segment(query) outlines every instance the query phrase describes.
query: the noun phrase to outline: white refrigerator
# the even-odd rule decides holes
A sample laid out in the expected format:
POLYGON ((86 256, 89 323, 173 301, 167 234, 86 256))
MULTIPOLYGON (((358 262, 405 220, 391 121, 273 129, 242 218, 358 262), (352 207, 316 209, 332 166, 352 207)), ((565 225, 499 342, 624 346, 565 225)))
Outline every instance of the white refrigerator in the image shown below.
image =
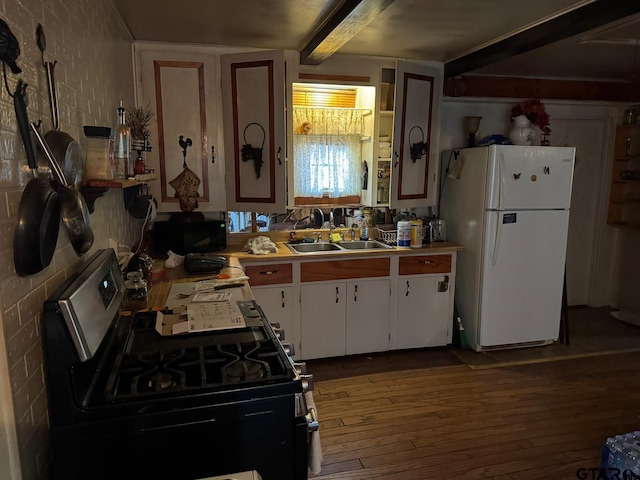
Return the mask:
POLYGON ((549 344, 558 339, 559 333, 572 183, 576 148, 502 145, 455 150, 443 160, 444 172, 449 171, 441 185, 440 217, 446 221, 448 239, 460 243, 465 248, 458 254, 455 299, 469 344, 477 351, 549 344))

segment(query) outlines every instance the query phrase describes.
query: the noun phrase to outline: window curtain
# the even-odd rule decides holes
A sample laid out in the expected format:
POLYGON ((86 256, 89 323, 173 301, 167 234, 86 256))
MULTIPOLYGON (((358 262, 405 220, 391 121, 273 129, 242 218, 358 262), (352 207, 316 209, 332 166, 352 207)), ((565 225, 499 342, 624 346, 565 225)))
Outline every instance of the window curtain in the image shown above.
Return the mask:
POLYGON ((296 134, 293 141, 294 155, 294 193, 296 197, 325 197, 336 198, 360 194, 360 168, 362 125, 362 112, 351 109, 320 109, 295 107, 294 112, 294 124, 299 131, 305 131, 307 134, 296 134), (303 125, 308 126, 305 130, 298 128, 303 125))

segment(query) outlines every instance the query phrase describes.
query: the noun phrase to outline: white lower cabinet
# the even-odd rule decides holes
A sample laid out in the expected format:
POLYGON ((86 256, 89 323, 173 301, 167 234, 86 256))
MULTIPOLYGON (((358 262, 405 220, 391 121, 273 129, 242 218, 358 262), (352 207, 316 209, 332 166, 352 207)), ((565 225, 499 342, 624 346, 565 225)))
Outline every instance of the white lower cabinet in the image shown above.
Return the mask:
POLYGON ((362 279, 347 283, 346 316, 346 355, 374 352, 387 351, 389 347, 389 319, 390 297, 390 279, 369 280, 362 279))
POLYGON ((268 320, 272 323, 278 323, 284 332, 284 336, 283 343, 293 344, 295 353, 294 358, 298 358, 298 353, 300 349, 300 321, 294 317, 294 290, 292 286, 280 285, 281 286, 259 287, 252 287, 252 291, 254 298, 265 314, 268 320))
POLYGON ((400 257, 397 284, 397 291, 396 330, 395 341, 396 349, 415 348, 446 345, 451 342, 453 321, 453 297, 455 261, 451 253, 446 255, 410 256, 400 257))
POLYGON ((386 351, 392 349, 401 349, 443 346, 451 343, 453 326, 453 303, 455 283, 456 251, 424 255, 407 251, 407 254, 362 257, 334 260, 308 260, 279 263, 248 263, 245 267, 254 297, 270 321, 279 323, 285 334, 284 343, 294 344, 296 360, 302 360, 386 351))
POLYGON ((281 342, 292 344, 295 352, 294 358, 300 358, 300 317, 297 299, 297 289, 294 283, 294 263, 289 262, 274 264, 248 264, 243 267, 248 278, 254 298, 265 314, 270 323, 278 323, 284 332, 284 338, 281 342))
POLYGON ((346 308, 345 304, 346 294, 346 288, 344 282, 339 283, 327 282, 328 283, 310 284, 302 285, 300 290, 301 296, 301 359, 326 358, 324 357, 345 356, 346 335, 345 322, 346 308))
POLYGON ((302 337, 302 358, 307 359, 339 356, 388 350, 389 338, 389 316, 390 280, 386 279, 362 279, 344 282, 327 282, 301 285, 302 337))

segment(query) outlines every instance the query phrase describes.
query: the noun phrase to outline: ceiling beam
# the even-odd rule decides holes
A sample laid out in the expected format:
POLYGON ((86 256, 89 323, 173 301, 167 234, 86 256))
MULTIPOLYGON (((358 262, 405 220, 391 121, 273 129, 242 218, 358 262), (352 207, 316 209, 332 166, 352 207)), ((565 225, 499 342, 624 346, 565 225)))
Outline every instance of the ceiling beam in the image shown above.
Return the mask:
POLYGON ((313 37, 300 51, 300 63, 306 65, 318 65, 331 56, 368 24, 372 21, 395 0, 344 0, 323 20, 313 37))
POLYGON ((546 79, 477 75, 463 75, 445 80, 443 91, 444 95, 451 97, 525 98, 531 98, 573 100, 593 101, 640 102, 640 90, 636 84, 631 83, 599 81, 546 79))
POLYGON ((588 31, 640 12, 640 1, 634 0, 598 0, 537 25, 459 58, 445 63, 444 70, 445 79, 454 77, 511 57, 588 31))

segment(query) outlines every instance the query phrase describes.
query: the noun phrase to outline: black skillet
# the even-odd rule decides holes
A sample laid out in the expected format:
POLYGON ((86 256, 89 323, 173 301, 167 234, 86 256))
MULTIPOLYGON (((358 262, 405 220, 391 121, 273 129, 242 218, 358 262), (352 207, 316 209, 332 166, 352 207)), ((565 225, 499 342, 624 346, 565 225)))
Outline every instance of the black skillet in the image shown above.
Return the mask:
POLYGON ((41 271, 49 265, 55 252, 60 222, 60 202, 59 195, 48 180, 38 176, 38 164, 31 139, 29 122, 24 98, 27 85, 19 79, 14 96, 14 106, 18 127, 26 153, 29 167, 34 177, 29 182, 23 192, 18 209, 17 224, 14 233, 14 260, 16 271, 19 276, 25 276, 35 274, 41 271))

